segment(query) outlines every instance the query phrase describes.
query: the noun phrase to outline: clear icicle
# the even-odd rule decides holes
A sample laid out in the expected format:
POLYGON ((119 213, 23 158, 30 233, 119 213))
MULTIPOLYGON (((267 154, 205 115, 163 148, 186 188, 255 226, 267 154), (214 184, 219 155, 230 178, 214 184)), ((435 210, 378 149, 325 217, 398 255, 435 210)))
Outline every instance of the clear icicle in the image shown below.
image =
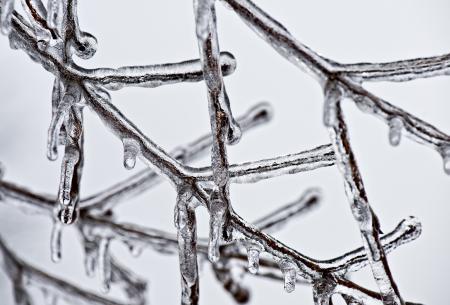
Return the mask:
POLYGON ((4 35, 8 35, 11 31, 11 22, 12 16, 14 9, 14 0, 0 0, 0 2, 2 5, 0 17, 0 27, 1 31, 4 35))
POLYGON ((52 96, 53 111, 50 126, 48 131, 47 154, 48 159, 52 161, 57 159, 58 155, 57 146, 59 142, 59 137, 62 124, 70 109, 74 104, 79 102, 81 98, 81 94, 78 87, 68 84, 63 97, 56 107, 55 100, 58 96, 57 92, 59 91, 61 85, 55 81, 52 96))
POLYGON ((72 147, 67 147, 64 157, 62 169, 62 175, 63 179, 61 179, 59 195, 59 201, 61 205, 67 206, 71 205, 72 201, 71 195, 72 187, 73 176, 75 167, 79 160, 79 152, 75 149, 69 149, 72 147))
POLYGON ((220 196, 215 190, 211 196, 210 215, 209 239, 208 250, 208 257, 211 262, 217 262, 220 257, 220 253, 219 248, 220 246, 221 236, 223 229, 225 219, 225 215, 227 208, 222 202, 219 197, 220 196))
POLYGON ((450 146, 447 146, 442 149, 443 167, 446 174, 449 175, 450 175, 450 146))
POLYGON ((60 5, 60 0, 48 0, 47 5, 47 23, 50 28, 55 29, 58 27, 58 17, 60 5))
POLYGON ((62 229, 62 225, 60 221, 54 221, 53 224, 51 234, 51 243, 50 247, 51 253, 51 260, 56 263, 60 261, 61 259, 61 243, 62 229))
POLYGON ((100 274, 100 279, 102 286, 102 290, 105 294, 106 293, 110 290, 111 278, 111 265, 109 253, 109 246, 110 240, 106 238, 102 238, 100 241, 99 245, 98 256, 98 270, 100 274))
POLYGON ((258 272, 259 266, 259 256, 261 251, 259 247, 251 246, 247 248, 248 268, 249 272, 253 274, 255 274, 258 272))
POLYGON ((96 242, 88 241, 89 240, 84 240, 84 250, 85 254, 84 261, 84 266, 86 274, 88 277, 92 277, 95 275, 96 265, 97 265, 98 251, 99 250, 97 245, 96 242))
POLYGON ((288 259, 284 259, 279 262, 280 269, 283 274, 284 278, 284 288, 286 292, 290 293, 294 291, 295 289, 296 280, 297 272, 297 267, 295 263, 288 259))
POLYGON ((397 117, 395 117, 390 120, 389 121, 389 141, 392 146, 397 146, 400 144, 403 126, 403 122, 401 118, 397 117))
POLYGON ((140 151, 138 143, 135 140, 126 138, 121 142, 123 142, 124 152, 124 159, 123 163, 125 168, 129 170, 134 168, 136 163, 136 159, 139 152, 140 151))

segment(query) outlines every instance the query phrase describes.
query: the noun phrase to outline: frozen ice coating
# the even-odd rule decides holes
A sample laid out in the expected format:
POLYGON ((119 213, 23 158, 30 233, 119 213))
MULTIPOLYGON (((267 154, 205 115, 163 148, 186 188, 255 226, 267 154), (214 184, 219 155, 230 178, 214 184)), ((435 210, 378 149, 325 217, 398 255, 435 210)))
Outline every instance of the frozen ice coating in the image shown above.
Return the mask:
POLYGON ((51 259, 57 262, 61 257, 61 232, 63 224, 71 225, 80 233, 84 252, 84 264, 88 277, 97 273, 103 290, 122 289, 127 299, 126 303, 84 290, 28 264, 22 260, 0 239, 0 253, 6 274, 12 282, 17 304, 27 304, 32 301, 23 282, 48 293, 51 303, 60 301, 77 304, 146 304, 147 283, 115 258, 109 244, 116 241, 128 246, 133 256, 147 250, 166 255, 178 255, 181 284, 181 304, 194 305, 199 304, 200 294, 199 264, 209 264, 218 282, 238 302, 248 302, 251 294, 241 281, 248 273, 282 282, 287 292, 292 292, 297 282, 309 285, 313 288, 313 301, 317 304, 330 305, 332 295, 340 295, 347 304, 370 304, 401 305, 406 304, 397 286, 387 260, 387 254, 420 236, 422 224, 415 218, 405 218, 391 231, 383 234, 376 214, 369 201, 348 134, 348 126, 340 103, 344 99, 354 102, 360 110, 383 121, 389 128, 389 142, 395 146, 400 144, 402 135, 437 151, 443 158, 445 172, 450 175, 450 137, 435 127, 372 93, 362 86, 369 81, 401 82, 450 74, 450 54, 381 63, 359 63, 341 64, 318 54, 295 38, 283 25, 249 0, 225 0, 221 1, 282 56, 310 75, 322 86, 324 95, 323 122, 329 133, 330 143, 317 143, 316 147, 266 159, 233 164, 228 161, 227 145, 236 145, 247 131, 268 122, 274 114, 268 102, 259 103, 237 118, 233 114, 233 96, 227 94, 224 78, 235 71, 236 61, 233 55, 220 49, 216 23, 216 0, 193 0, 194 18, 199 57, 178 62, 111 68, 107 67, 89 68, 74 63, 73 55, 89 60, 97 51, 97 40, 92 34, 82 31, 79 25, 76 0, 48 0, 45 4, 38 0, 22 0, 23 13, 14 10, 14 0, 0 0, 0 28, 8 37, 11 48, 21 50, 55 77, 52 93, 52 117, 48 131, 48 159, 55 160, 58 156, 58 145, 64 146, 57 195, 44 195, 4 179, 0 180, 0 201, 20 209, 46 215, 54 222, 50 240, 51 259), (320 201, 321 195, 317 188, 307 189, 298 199, 283 205, 276 203, 277 209, 251 223, 235 212, 230 195, 230 183, 252 183, 285 175, 304 173, 335 166, 342 175, 350 209, 360 230, 362 246, 337 257, 325 260, 314 259, 284 244, 270 235, 311 209, 320 201), (114 105, 109 91, 134 87, 153 88, 182 82, 204 82, 211 128, 209 133, 167 152, 149 138, 114 105), (92 111, 123 145, 123 165, 128 169, 134 168, 137 156, 148 168, 89 197, 84 197, 80 190, 84 159, 84 130, 83 111, 92 111), (153 187, 164 179, 170 181, 177 194, 174 212, 175 233, 140 225, 118 222, 114 216, 116 206, 153 187), (349 275, 369 266, 379 290, 373 291, 359 285, 349 275), (197 238, 196 209, 200 206, 205 207, 209 215, 209 238, 197 238), (210 166, 192 167, 189 163, 208 151, 212 152, 210 166))

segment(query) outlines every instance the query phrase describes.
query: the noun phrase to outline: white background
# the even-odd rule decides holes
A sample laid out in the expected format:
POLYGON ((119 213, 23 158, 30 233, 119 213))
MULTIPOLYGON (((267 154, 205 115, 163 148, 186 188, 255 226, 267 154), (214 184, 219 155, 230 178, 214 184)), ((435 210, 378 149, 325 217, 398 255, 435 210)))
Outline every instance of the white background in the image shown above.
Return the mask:
MULTIPOLYGON (((390 265, 403 297, 409 301, 437 304, 447 303, 448 275, 450 268, 448 234, 450 178, 444 174, 440 154, 405 138, 399 147, 389 147, 387 126, 375 118, 361 112, 349 101, 344 107, 353 145, 371 203, 378 215, 385 232, 392 230, 400 220, 410 215, 418 216, 423 225, 423 234, 419 239, 398 249, 389 256, 390 265)), ((258 5, 284 24, 299 40, 325 56, 341 62, 382 61, 443 54, 450 51, 449 2, 445 0, 349 1, 283 1, 259 0, 258 5)), ((217 12, 221 49, 234 53, 239 67, 226 81, 234 113, 238 115, 258 101, 265 100, 273 104, 275 116, 271 123, 247 134, 238 145, 228 149, 231 162, 242 162, 296 152, 329 142, 327 133, 322 124, 322 93, 315 81, 287 62, 243 24, 237 16, 219 3, 217 12)), ((98 37, 99 46, 94 58, 80 64, 86 67, 137 65, 180 61, 198 57, 191 1, 84 1, 79 2, 80 27, 98 37)), ((60 159, 52 163, 46 159, 46 135, 50 120, 52 76, 20 51, 11 51, 4 35, 0 40, 0 160, 7 168, 6 179, 40 192, 55 194, 58 186, 60 159)), ((308 187, 321 186, 325 198, 320 207, 274 235, 286 244, 311 257, 325 259, 334 257, 361 245, 359 233, 346 200, 341 177, 335 166, 311 172, 277 178, 251 185, 232 185, 231 192, 233 207, 243 217, 250 221, 295 198, 308 187)), ((197 83, 168 86, 153 89, 131 88, 112 93, 113 103, 153 140, 167 150, 193 139, 209 130, 205 84, 197 83)), ((52 265, 49 253, 50 219, 38 216, 27 216, 0 203, 0 234, 22 258, 52 273, 98 292, 98 279, 87 279, 82 268, 82 251, 75 229, 64 230, 62 263, 52 265)), ((379 83, 365 85, 373 92, 450 134, 450 92, 448 76, 405 83, 379 83)), ((83 197, 110 185, 133 173, 122 168, 122 144, 107 131, 97 117, 86 110, 86 159, 82 185, 83 197)), ((113 251, 119 259, 150 282, 148 297, 151 304, 178 304, 180 297, 178 260, 176 256, 164 256, 147 251, 136 260, 122 244, 113 244, 113 251)), ((119 219, 174 232, 173 223, 174 191, 167 182, 116 209, 119 219)), ((252 304, 313 304, 310 287, 298 287, 294 293, 285 294, 281 283, 249 277, 244 282, 252 288, 252 304)), ((200 284, 201 304, 233 304, 207 267, 203 270, 200 284)), ((3 272, 0 276, 0 304, 12 304, 11 286, 3 272)), ((368 269, 364 269, 351 278, 358 283, 370 288, 376 288, 368 269)), ((199 234, 206 236, 208 219, 205 210, 198 209, 199 234)), ((206 157, 200 164, 209 163, 206 157)))

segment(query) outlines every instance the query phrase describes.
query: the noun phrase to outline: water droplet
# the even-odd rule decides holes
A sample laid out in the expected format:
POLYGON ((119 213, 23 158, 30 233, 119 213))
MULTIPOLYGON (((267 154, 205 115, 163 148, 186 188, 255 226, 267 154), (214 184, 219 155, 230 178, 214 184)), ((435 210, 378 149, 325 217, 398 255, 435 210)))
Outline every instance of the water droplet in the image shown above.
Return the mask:
POLYGON ((62 229, 62 225, 60 221, 54 221, 51 233, 51 240, 50 244, 51 256, 51 260, 55 263, 60 261, 61 259, 61 243, 62 229))
POLYGON ((295 263, 288 259, 283 259, 279 264, 279 265, 284 277, 284 288, 286 292, 290 293, 294 291, 295 289, 296 280, 297 276, 297 267, 295 263))
POLYGON ((137 155, 138 155, 140 150, 137 141, 136 141, 132 139, 125 138, 122 142, 123 142, 124 152, 124 159, 123 163, 125 168, 129 170, 134 168, 135 167, 137 155))
POLYGON ((389 141, 392 146, 397 146, 400 144, 403 126, 403 122, 401 118, 397 117, 395 117, 389 120, 389 141))

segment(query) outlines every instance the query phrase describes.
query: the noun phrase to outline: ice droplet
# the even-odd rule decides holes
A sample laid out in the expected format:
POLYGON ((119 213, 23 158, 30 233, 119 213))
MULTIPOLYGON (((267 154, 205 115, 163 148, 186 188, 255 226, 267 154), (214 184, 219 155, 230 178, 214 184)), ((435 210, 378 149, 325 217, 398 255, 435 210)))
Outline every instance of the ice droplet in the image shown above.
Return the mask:
POLYGON ((125 168, 129 170, 134 168, 136 163, 136 159, 139 152, 140 151, 138 143, 135 140, 126 138, 122 140, 124 149, 124 159, 123 163, 125 168))
POLYGON ((259 266, 259 260, 260 250, 258 247, 250 246, 247 250, 248 265, 248 269, 250 273, 255 274, 258 272, 259 266))
POLYGON ((109 246, 110 240, 106 238, 102 238, 100 241, 98 253, 98 269, 100 273, 100 279, 102 286, 102 292, 106 293, 110 290, 111 276, 111 266, 109 252, 109 246))
POLYGON ((60 1, 58 0, 48 0, 47 5, 47 23, 49 27, 53 29, 57 28, 58 12, 59 14, 60 1))
POLYGON ((50 251, 51 249, 51 260, 55 263, 60 261, 61 259, 61 241, 62 229, 62 225, 60 221, 54 221, 53 224, 51 234, 50 251))
POLYGON ((449 175, 450 175, 450 146, 447 146, 442 149, 443 167, 446 174, 449 175))
POLYGON ((286 292, 290 293, 294 291, 295 289, 297 271, 297 267, 295 263, 288 259, 284 259, 279 262, 280 269, 283 274, 284 278, 284 288, 286 292))
POLYGON ((398 117, 395 117, 389 120, 389 141, 392 146, 397 146, 400 144, 401 138, 402 133, 403 123, 402 119, 398 117))
POLYGON ((11 31, 11 22, 12 14, 14 10, 14 0, 3 0, 2 3, 2 8, 0 16, 0 25, 1 31, 4 35, 8 35, 11 31))

